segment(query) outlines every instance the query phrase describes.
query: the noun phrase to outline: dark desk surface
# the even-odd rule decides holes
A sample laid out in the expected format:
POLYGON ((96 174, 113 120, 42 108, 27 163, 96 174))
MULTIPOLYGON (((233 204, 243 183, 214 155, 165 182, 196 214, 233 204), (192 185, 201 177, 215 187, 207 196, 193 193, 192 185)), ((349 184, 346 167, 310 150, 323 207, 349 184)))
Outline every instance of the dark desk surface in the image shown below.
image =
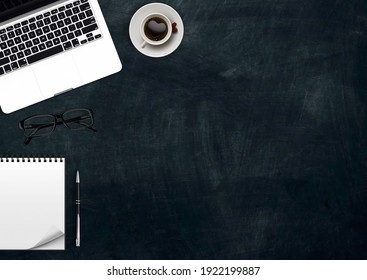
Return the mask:
POLYGON ((180 13, 185 25, 185 35, 181 46, 170 56, 159 59, 146 58, 134 48, 129 39, 128 26, 133 13, 148 1, 115 1, 100 0, 101 5, 125 69, 119 73, 76 90, 9 115, 0 115, 0 150, 3 155, 65 155, 67 162, 66 185, 66 252, 1 252, 0 258, 11 259, 322 259, 354 259, 367 258, 367 78, 367 3, 361 0, 337 1, 326 0, 294 1, 270 0, 248 1, 243 0, 165 1, 180 13), (30 115, 41 113, 58 113, 74 107, 86 107, 94 110, 98 132, 94 134, 87 131, 74 133, 60 127, 51 137, 35 140, 26 147, 16 122, 30 115), (75 249, 74 181, 76 169, 80 169, 82 184, 82 248, 75 249))

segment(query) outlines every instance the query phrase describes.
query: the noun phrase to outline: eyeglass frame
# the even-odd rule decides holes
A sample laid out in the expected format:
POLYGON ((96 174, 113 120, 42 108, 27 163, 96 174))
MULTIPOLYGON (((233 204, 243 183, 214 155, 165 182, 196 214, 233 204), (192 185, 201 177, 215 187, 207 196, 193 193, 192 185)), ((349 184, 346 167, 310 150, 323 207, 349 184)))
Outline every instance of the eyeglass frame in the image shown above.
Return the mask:
MULTIPOLYGON (((65 124, 64 125, 65 127, 71 130, 76 130, 89 129, 93 131, 93 132, 97 132, 97 130, 96 129, 92 127, 94 123, 94 119, 92 110, 84 108, 75 108, 77 109, 72 109, 68 110, 61 114, 46 114, 34 115, 26 118, 20 121, 19 120, 18 126, 23 132, 23 133, 27 138, 24 142, 26 145, 30 143, 30 141, 34 138, 40 137, 47 136, 51 134, 55 131, 57 125, 65 124), (30 119, 31 119, 37 117, 53 117, 52 130, 47 133, 38 135, 27 135, 26 133, 26 129, 27 129, 24 125, 25 122, 30 119), (75 111, 79 111, 78 110, 82 111, 86 111, 88 113, 88 117, 92 120, 90 125, 86 125, 82 123, 79 124, 83 125, 79 128, 75 128, 77 129, 72 128, 66 123, 71 122, 75 123, 77 120, 81 120, 85 119, 81 117, 66 121, 63 116, 67 113, 75 111)), ((48 125, 39 125, 43 127, 41 128, 46 128, 50 126, 51 126, 51 124, 48 125)), ((38 131, 37 129, 36 132, 38 131)))

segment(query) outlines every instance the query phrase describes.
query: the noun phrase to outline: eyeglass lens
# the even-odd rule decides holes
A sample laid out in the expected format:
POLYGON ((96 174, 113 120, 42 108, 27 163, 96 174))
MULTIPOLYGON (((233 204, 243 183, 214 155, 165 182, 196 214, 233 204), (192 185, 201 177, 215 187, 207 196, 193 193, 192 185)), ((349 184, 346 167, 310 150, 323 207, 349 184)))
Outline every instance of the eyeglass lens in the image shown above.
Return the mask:
POLYGON ((27 119, 25 120, 24 121, 23 127, 25 135, 28 137, 41 136, 46 135, 52 133, 55 128, 55 117, 51 115, 39 115, 27 119))

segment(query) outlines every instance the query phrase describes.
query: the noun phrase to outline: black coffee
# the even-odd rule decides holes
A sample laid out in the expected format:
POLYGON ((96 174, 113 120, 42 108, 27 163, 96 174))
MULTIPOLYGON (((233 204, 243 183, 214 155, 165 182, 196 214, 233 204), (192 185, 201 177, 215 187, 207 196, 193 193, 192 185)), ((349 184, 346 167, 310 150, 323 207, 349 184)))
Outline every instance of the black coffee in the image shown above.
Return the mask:
POLYGON ((159 41, 165 38, 168 32, 168 27, 166 21, 159 17, 153 17, 146 22, 144 26, 144 32, 147 37, 151 40, 155 41, 159 41))

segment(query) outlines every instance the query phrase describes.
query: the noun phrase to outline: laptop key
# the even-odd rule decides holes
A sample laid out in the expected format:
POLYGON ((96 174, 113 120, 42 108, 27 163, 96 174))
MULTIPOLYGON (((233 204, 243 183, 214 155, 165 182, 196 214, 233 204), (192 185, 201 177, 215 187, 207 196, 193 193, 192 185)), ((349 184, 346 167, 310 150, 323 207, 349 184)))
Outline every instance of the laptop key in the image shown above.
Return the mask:
POLYGON ((46 18, 45 18, 43 22, 44 22, 45 25, 49 25, 51 23, 51 19, 48 17, 46 18))
POLYGON ((10 61, 8 57, 4 57, 6 58, 0 59, 0 66, 4 65, 9 63, 10 61))
POLYGON ((48 26, 44 26, 46 27, 42 27, 44 28, 42 29, 44 33, 45 34, 49 32, 50 32, 50 28, 48 26))
POLYGON ((82 29, 83 34, 89 33, 93 31, 98 29, 98 28, 97 24, 92 24, 94 25, 90 25, 82 29))
POLYGON ((0 59, 4 57, 4 53, 2 52, 0 52, 0 59))
POLYGON ((74 24, 73 24, 69 26, 69 30, 72 32, 76 30, 76 28, 74 24))
POLYGON ((14 61, 18 58, 15 57, 17 56, 13 54, 13 55, 10 56, 10 60, 13 61, 14 61))
POLYGON ((80 5, 80 10, 83 11, 84 11, 90 8, 90 7, 89 3, 85 3, 85 4, 80 5))
POLYGON ((50 25, 51 30, 53 31, 57 29, 57 25, 54 23, 50 25))
POLYGON ((80 20, 84 20, 86 18, 86 14, 83 12, 82 12, 78 14, 78 16, 80 20))
POLYGON ((29 64, 31 64, 38 61, 43 59, 57 54, 64 51, 61 45, 58 45, 58 46, 51 48, 28 57, 27 59, 29 64))
POLYGON ((78 39, 74 39, 72 42, 74 48, 75 47, 80 45, 80 44, 78 39))
MULTIPOLYGON (((22 27, 23 34, 24 33, 30 32, 29 31, 29 27, 27 26, 26 26, 22 27)), ((32 24, 31 23, 31 25, 32 25, 32 24)), ((33 25, 34 25, 34 24, 33 23, 33 25)))
POLYGON ((43 21, 37 21, 36 23, 39 28, 43 27, 44 25, 43 21))
POLYGON ((71 40, 75 38, 74 34, 72 33, 68 33, 70 34, 67 34, 68 39, 71 40))
POLYGON ((23 27, 23 32, 25 33, 29 31, 29 29, 30 27, 30 30, 34 30, 38 28, 37 27, 35 23, 33 23, 29 25, 29 28, 27 27, 28 26, 23 27))
POLYGON ((36 35, 34 31, 28 33, 30 39, 32 39, 36 37, 36 35))
POLYGON ((22 59, 18 61, 19 66, 22 67, 26 66, 27 64, 27 63, 26 59, 22 59))
POLYGON ((4 69, 6 73, 8 73, 12 71, 12 70, 9 64, 8 64, 4 66, 4 69))
POLYGON ((19 68, 19 66, 17 62, 13 62, 12 64, 11 62, 11 66, 12 70, 15 70, 19 68))
POLYGON ((61 28, 65 26, 64 22, 62 21, 58 21, 57 24, 58 27, 61 28))
POLYGON ((70 18, 66 18, 65 21, 64 19, 65 25, 70 25, 72 23, 70 18))
POLYGON ((1 66, 0 68, 0 75, 6 74, 5 73, 5 72, 1 66))
POLYGON ((32 40, 33 44, 36 45, 40 43, 40 42, 39 38, 36 38, 32 40))
POLYGON ((1 43, 0 45, 0 49, 3 50, 7 48, 7 47, 6 43, 1 43))
POLYGON ((25 58, 24 57, 24 53, 22 52, 21 52, 17 53, 18 60, 19 59, 25 58))
POLYGON ((84 26, 87 26, 91 24, 95 23, 95 18, 93 17, 86 19, 83 21, 84 26))
POLYGON ((74 7, 72 10, 74 14, 78 14, 80 11, 81 10, 77 7, 74 7))
POLYGON ((64 49, 67 50, 72 48, 72 44, 69 42, 65 42, 63 45, 64 49))
POLYGON ((13 40, 9 40, 8 42, 7 40, 8 47, 10 47, 14 46, 14 41, 13 40))

